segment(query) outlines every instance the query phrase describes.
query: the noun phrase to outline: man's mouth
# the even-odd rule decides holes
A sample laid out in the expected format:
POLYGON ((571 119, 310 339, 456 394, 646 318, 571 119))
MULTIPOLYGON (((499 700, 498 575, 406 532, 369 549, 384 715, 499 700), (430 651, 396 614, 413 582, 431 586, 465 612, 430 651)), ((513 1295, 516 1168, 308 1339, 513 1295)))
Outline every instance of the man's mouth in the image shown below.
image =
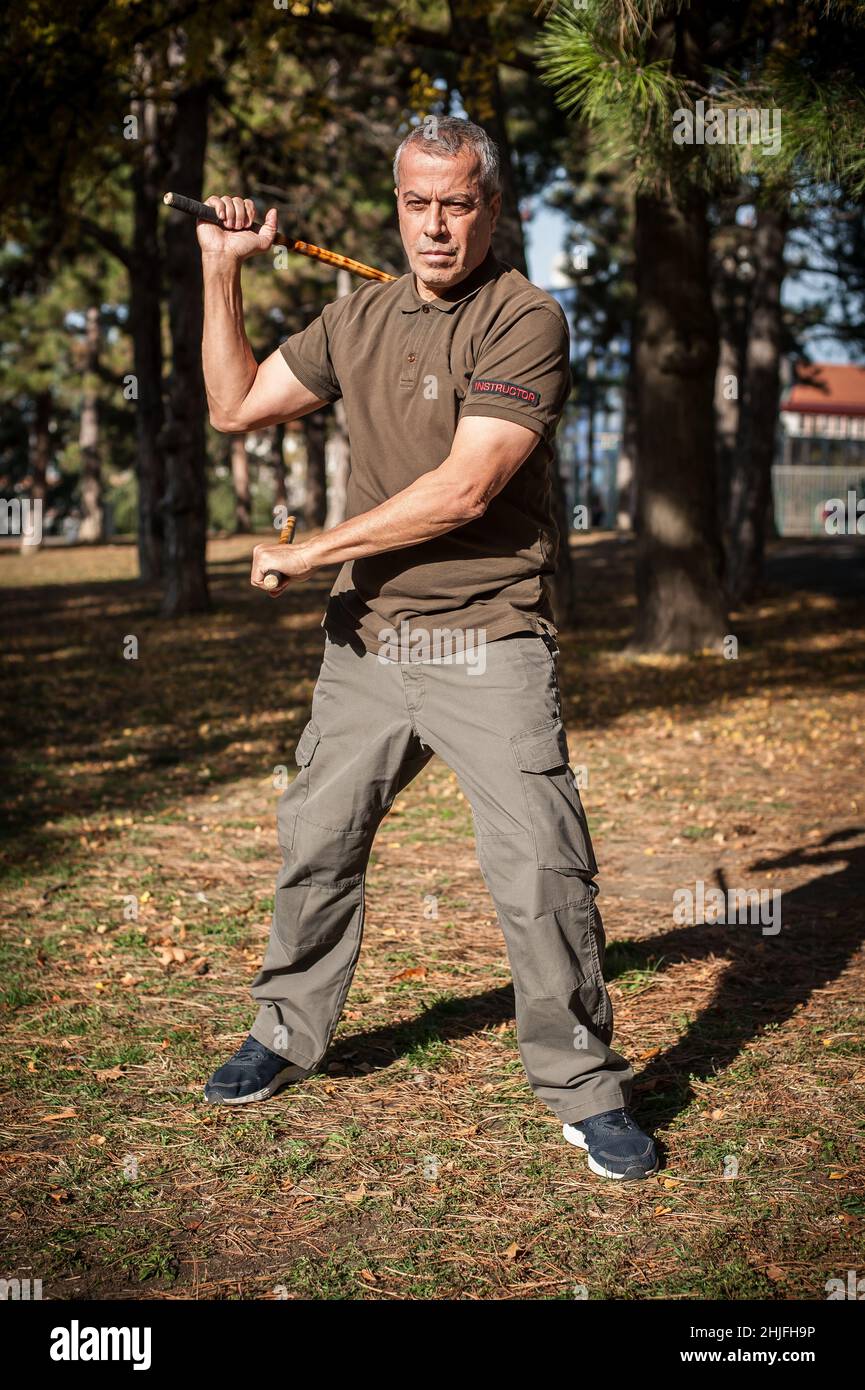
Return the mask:
POLYGON ((422 251, 420 254, 426 258, 433 260, 442 260, 451 259, 455 253, 454 251, 422 251))

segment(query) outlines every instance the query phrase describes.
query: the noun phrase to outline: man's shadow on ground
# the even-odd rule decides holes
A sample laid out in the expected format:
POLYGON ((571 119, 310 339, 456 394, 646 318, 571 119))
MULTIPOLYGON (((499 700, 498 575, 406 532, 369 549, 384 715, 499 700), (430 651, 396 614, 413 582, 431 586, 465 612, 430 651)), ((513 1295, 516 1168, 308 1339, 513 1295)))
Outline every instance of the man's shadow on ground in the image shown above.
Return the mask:
MULTIPOLYGON (((817 845, 800 847, 774 859, 760 859, 751 864, 748 875, 807 866, 816 873, 806 884, 783 892, 778 935, 763 935, 759 923, 712 924, 675 927, 647 938, 608 943, 607 982, 633 969, 661 970, 673 964, 719 956, 728 961, 711 1001, 687 1027, 675 1044, 658 1052, 641 1071, 635 1065, 634 1107, 651 1126, 666 1126, 692 1101, 694 1081, 705 1080, 733 1063, 743 1046, 771 1025, 781 1025, 812 993, 840 975, 865 937, 865 844, 850 846, 848 842, 865 835, 865 827, 851 827, 830 833, 817 845), (821 867, 845 863, 821 874, 821 867)), ((430 1043, 467 1036, 514 1018, 513 989, 508 987, 438 1003, 409 1022, 345 1037, 332 1046, 320 1070, 336 1064, 343 1074, 362 1074, 387 1067, 398 1057, 430 1043)), ((720 870, 716 877, 718 886, 726 887, 720 870)), ((681 1012, 671 998, 671 1013, 681 1012)))

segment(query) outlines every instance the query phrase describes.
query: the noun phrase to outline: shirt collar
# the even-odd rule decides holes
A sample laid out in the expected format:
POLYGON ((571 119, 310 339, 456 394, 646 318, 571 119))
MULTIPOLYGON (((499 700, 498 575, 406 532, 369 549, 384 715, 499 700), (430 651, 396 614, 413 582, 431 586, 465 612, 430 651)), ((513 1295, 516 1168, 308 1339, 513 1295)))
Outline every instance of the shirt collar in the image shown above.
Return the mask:
POLYGON ((445 313, 451 313, 460 304, 471 298, 486 284, 497 277, 503 268, 490 247, 485 258, 471 273, 465 280, 456 285, 447 298, 422 299, 417 291, 414 273, 410 271, 402 278, 399 303, 402 313, 414 313, 425 307, 445 313))

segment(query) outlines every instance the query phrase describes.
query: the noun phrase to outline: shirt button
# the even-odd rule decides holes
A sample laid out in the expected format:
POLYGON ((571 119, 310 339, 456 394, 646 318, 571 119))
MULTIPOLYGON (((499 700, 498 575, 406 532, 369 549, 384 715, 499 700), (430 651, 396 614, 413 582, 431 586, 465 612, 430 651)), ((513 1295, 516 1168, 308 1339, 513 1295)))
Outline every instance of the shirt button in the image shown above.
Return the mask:
POLYGON ((414 363, 416 360, 416 354, 410 353, 407 357, 407 362, 414 363))
POLYGON ((431 312, 430 311, 429 306, 424 305, 423 307, 422 305, 422 312, 427 313, 431 312))

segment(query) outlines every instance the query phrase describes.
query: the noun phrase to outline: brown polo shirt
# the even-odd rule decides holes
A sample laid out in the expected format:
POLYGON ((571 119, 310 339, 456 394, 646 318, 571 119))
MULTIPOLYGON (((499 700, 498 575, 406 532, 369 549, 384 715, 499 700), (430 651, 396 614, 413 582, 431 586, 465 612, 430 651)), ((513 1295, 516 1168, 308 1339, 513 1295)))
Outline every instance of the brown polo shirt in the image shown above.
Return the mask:
POLYGON ((570 388, 569 329, 559 303, 489 252, 484 262, 445 299, 421 300, 411 272, 388 284, 370 283, 327 305, 320 316, 280 346, 286 361, 298 379, 322 400, 344 400, 351 451, 346 517, 364 514, 446 460, 461 417, 487 416, 516 421, 538 433, 537 447, 481 517, 431 541, 345 563, 337 577, 322 625, 330 632, 357 632, 366 648, 376 654, 395 632, 403 638, 421 629, 483 630, 488 641, 524 630, 555 632, 547 576, 554 571, 558 540, 551 507, 551 443, 570 388))

